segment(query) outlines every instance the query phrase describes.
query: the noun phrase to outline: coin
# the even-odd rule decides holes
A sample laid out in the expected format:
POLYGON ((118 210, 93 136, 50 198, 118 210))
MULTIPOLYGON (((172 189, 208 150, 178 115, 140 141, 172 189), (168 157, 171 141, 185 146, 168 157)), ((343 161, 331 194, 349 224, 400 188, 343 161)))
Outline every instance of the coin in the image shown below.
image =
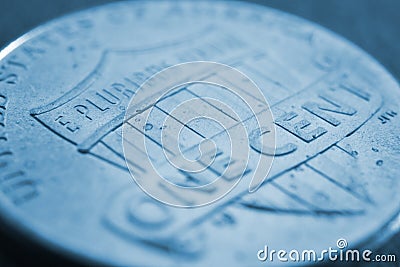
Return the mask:
MULTIPOLYGON (((12 43, 1 52, 0 93, 0 214, 10 227, 36 242, 79 261, 112 265, 166 266, 189 265, 198 266, 223 264, 253 266, 259 264, 257 252, 266 245, 271 249, 323 250, 345 240, 348 247, 373 249, 392 236, 398 229, 396 222, 399 210, 399 112, 400 93, 398 83, 381 65, 353 44, 317 25, 272 9, 244 3, 151 1, 115 3, 66 16, 39 27, 12 43), (147 78, 169 66, 190 61, 214 61, 237 68, 254 81, 268 100, 275 119, 277 144, 275 152, 261 146, 260 140, 269 130, 255 127, 249 139, 251 152, 266 158, 275 156, 269 178, 255 193, 237 192, 226 201, 219 201, 201 208, 185 209, 167 206, 153 199, 140 190, 128 173, 122 150, 122 138, 119 127, 129 100, 147 78)), ((161 113, 168 114, 173 106, 194 96, 198 98, 211 93, 202 87, 188 87, 164 99, 158 106, 161 113)), ((189 177, 188 173, 174 179, 212 179, 214 173, 208 172, 201 177, 189 177)), ((199 125, 200 135, 213 135, 212 128, 199 125)), ((158 128, 148 124, 145 129, 149 139, 158 128)), ((215 99, 226 97, 214 92, 215 99)))

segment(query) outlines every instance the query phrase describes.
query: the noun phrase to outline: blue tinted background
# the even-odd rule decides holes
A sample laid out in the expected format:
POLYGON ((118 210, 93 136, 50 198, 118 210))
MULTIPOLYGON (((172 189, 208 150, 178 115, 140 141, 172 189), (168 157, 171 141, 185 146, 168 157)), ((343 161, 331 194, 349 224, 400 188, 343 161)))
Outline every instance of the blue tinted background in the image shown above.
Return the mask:
MULTIPOLYGON (((347 38, 368 52, 379 61, 400 81, 400 0, 394 0, 279 0, 269 0, 261 1, 253 0, 250 1, 289 12, 320 24, 347 38)), ((31 29, 49 20, 74 11, 109 2, 109 0, 0 0, 0 47, 4 47, 10 42, 31 29)), ((10 266, 31 265, 39 260, 42 265, 55 264, 70 265, 64 259, 57 256, 52 256, 45 251, 30 244, 25 244, 23 237, 14 238, 17 233, 12 232, 8 229, 3 229, 0 221, 0 266, 10 266)), ((381 251, 393 253, 395 248, 400 248, 400 236, 391 239, 381 251)), ((399 252, 396 258, 400 258, 399 252)))

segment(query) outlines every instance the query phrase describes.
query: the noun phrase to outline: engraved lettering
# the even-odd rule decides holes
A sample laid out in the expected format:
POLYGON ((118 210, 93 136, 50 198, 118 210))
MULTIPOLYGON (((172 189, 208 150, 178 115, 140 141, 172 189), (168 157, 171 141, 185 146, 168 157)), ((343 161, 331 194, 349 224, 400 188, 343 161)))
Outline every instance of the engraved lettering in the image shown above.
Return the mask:
POLYGON ((14 73, 12 73, 6 72, 6 68, 7 69, 5 65, 2 65, 0 71, 0 82, 4 82, 8 84, 16 84, 18 80, 18 75, 14 73))
MULTIPOLYGON (((5 174, 3 173, 0 179, 0 184, 1 188, 5 195, 9 197, 14 204, 19 205, 34 198, 34 197, 38 196, 37 182, 34 180, 26 177, 24 172, 20 170, 12 171, 5 174)), ((11 155, 11 151, 3 154, 4 155, 11 155)), ((3 167, 8 165, 6 163, 3 167)))
POLYGON ((109 91, 105 89, 101 90, 105 93, 101 93, 97 92, 96 95, 100 96, 103 99, 110 104, 115 105, 119 103, 120 103, 120 99, 113 94, 109 91))
POLYGON ((109 107, 107 106, 103 106, 102 108, 99 104, 98 106, 98 103, 94 103, 92 100, 88 99, 86 99, 86 101, 102 112, 103 112, 109 109, 109 107))
POLYGON ((38 196, 38 190, 37 185, 35 181, 30 179, 26 179, 18 182, 12 185, 5 190, 4 190, 7 195, 11 198, 14 203, 14 204, 19 205, 24 203, 38 196))
POLYGON ((88 29, 92 27, 93 26, 93 22, 91 20, 87 19, 82 19, 77 21, 75 22, 77 23, 68 25, 69 24, 64 24, 57 27, 57 33, 63 37, 64 38, 69 39, 74 37, 80 34, 85 34, 85 31, 80 30, 83 29, 88 29))
POLYGON ((0 93, 0 109, 4 109, 5 111, 8 100, 6 96, 5 95, 1 95, 0 93))
POLYGON ((288 143, 275 148, 275 149, 264 144, 265 143, 261 144, 260 139, 261 138, 265 135, 271 132, 270 130, 264 127, 252 131, 249 137, 250 145, 252 149, 259 153, 270 156, 281 156, 286 155, 292 153, 297 150, 297 146, 296 145, 292 143, 288 143))
POLYGON ((17 60, 17 59, 16 55, 13 55, 7 62, 9 65, 14 66, 21 68, 25 70, 27 70, 27 66, 21 62, 17 60))
POLYGON ((390 110, 388 111, 387 111, 379 116, 378 119, 382 122, 380 123, 385 124, 390 121, 391 121, 391 119, 396 116, 397 116, 397 112, 390 110))
POLYGON ((316 139, 321 136, 327 132, 327 130, 322 127, 318 127, 312 130, 308 131, 307 130, 311 124, 309 121, 303 119, 297 122, 293 122, 293 118, 294 119, 299 116, 298 115, 298 114, 292 111, 290 112, 285 114, 279 118, 277 119, 275 123, 290 132, 304 141, 308 143, 316 139))
POLYGON ((25 45, 22 50, 26 55, 32 59, 37 59, 38 55, 43 55, 45 52, 45 50, 41 48, 34 47, 25 45))
POLYGON ((71 124, 72 124, 71 121, 67 120, 65 120, 64 116, 61 115, 59 116, 54 120, 56 121, 63 126, 71 132, 74 133, 79 130, 79 126, 73 125, 72 127, 71 124))
POLYGON ((0 168, 4 168, 9 164, 7 160, 11 155, 12 157, 12 152, 10 150, 6 149, 2 151, 0 151, 0 168))
POLYGON ((88 116, 89 110, 89 108, 87 106, 83 105, 77 105, 73 108, 75 108, 77 112, 85 116, 85 118, 91 121, 92 119, 92 118, 88 116))
POLYGON ((5 110, 0 109, 0 126, 5 127, 5 110))
POLYGON ((52 36, 48 33, 46 33, 39 36, 37 40, 42 42, 48 45, 53 46, 58 44, 58 41, 55 40, 53 36, 52 36))
POLYGON ((0 126, 5 127, 6 118, 5 116, 6 106, 8 101, 6 96, 2 95, 0 95, 0 126))
POLYGON ((349 106, 326 94, 321 94, 318 96, 326 102, 324 103, 311 102, 307 102, 301 106, 306 110, 324 120, 334 126, 340 125, 340 121, 334 117, 327 113, 325 111, 352 116, 356 113, 355 109, 349 106))
MULTIPOLYGON (((4 130, 6 123, 6 113, 7 103, 8 101, 6 96, 4 95, 0 95, 0 125, 4 130)), ((0 141, 3 140, 7 140, 5 137, 5 133, 2 131, 0 131, 0 141)))
POLYGON ((371 95, 367 92, 360 88, 352 84, 347 77, 348 76, 344 76, 340 84, 340 87, 344 89, 358 97, 364 100, 369 102, 371 97, 371 95))

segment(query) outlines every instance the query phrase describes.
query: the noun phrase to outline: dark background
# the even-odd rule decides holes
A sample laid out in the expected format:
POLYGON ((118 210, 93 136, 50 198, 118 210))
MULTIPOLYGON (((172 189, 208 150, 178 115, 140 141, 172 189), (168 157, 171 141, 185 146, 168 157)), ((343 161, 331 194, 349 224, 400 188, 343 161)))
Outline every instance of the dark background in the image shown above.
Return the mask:
MULTIPOLYGON (((347 38, 369 53, 379 61, 400 81, 400 1, 396 0, 274 0, 259 1, 250 0, 250 1, 289 12, 322 25, 347 38)), ((0 47, 4 47, 9 43, 28 31, 51 19, 56 18, 64 14, 108 2, 107 0, 0 0, 0 47)), ((43 264, 59 263, 59 256, 51 256, 31 244, 26 244, 21 237, 16 238, 21 242, 15 242, 11 236, 16 234, 4 228, 3 233, 0 237, 0 266, 35 265, 39 262, 43 264)), ((393 253, 393 248, 400 247, 400 237, 394 237, 382 250, 393 253)), ((387 266, 383 264, 379 266, 387 266)))

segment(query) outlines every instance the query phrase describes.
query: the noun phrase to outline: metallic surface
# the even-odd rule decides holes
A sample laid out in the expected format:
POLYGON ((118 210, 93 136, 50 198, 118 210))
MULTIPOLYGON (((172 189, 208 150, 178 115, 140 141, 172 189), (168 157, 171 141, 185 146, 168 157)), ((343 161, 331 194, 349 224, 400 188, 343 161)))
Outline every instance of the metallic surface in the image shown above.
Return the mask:
MULTIPOLYGON (((399 209, 398 180, 400 149, 398 108, 399 98, 398 84, 380 65, 353 45, 318 26, 289 15, 265 8, 237 3, 187 3, 152 2, 114 4, 83 12, 54 21, 24 36, 5 49, 1 55, 0 120, 1 215, 18 230, 53 248, 85 260, 120 265, 199 265, 225 263, 236 265, 257 265, 256 252, 266 244, 274 248, 322 250, 334 245, 338 238, 345 237, 351 246, 373 248, 397 231, 395 220, 399 209), (270 180, 254 194, 244 193, 222 207, 216 203, 204 208, 189 210, 172 208, 155 202, 138 189, 126 170, 117 149, 121 142, 111 133, 102 133, 95 146, 87 151, 80 148, 81 139, 65 138, 63 131, 77 132, 85 124, 83 111, 76 106, 95 100, 106 89, 123 93, 133 91, 149 76, 172 63, 194 60, 211 60, 233 65, 252 78, 265 93, 270 102, 276 120, 279 155, 274 162, 270 180), (186 223, 178 227, 173 223, 178 220, 186 223), (301 122, 301 131, 293 124, 301 122)), ((120 105, 99 106, 103 113, 93 118, 98 126, 84 131, 83 135, 92 135, 122 110, 120 105)), ((255 142, 252 147, 255 152, 260 151, 255 142)), ((187 89, 176 101, 186 93, 197 94, 187 89)))

